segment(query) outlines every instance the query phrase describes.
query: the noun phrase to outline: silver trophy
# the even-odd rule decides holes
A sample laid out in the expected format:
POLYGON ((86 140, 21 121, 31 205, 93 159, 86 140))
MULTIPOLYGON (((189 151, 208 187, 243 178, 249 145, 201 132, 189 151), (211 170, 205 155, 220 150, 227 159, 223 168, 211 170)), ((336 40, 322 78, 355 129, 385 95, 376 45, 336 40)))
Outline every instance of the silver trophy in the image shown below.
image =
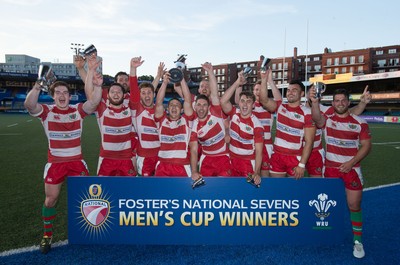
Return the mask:
POLYGON ((324 93, 326 88, 326 85, 324 83, 320 82, 314 82, 315 94, 315 98, 321 99, 320 98, 322 97, 322 93, 324 93))
POLYGON ((192 189, 194 189, 202 186, 205 185, 205 182, 203 178, 202 177, 201 175, 199 178, 194 181, 193 181, 192 185, 192 189))
POLYGON ((169 70, 170 76, 170 81, 174 83, 179 83, 184 77, 184 76, 183 72, 186 67, 185 63, 186 57, 188 55, 182 54, 184 55, 179 55, 178 59, 174 62, 176 67, 169 70))
POLYGON ((255 182, 254 175, 252 173, 248 173, 246 179, 247 183, 251 184, 252 185, 257 188, 260 188, 261 185, 259 184, 255 184, 255 182))
POLYGON ((50 87, 52 83, 54 83, 57 79, 53 71, 52 70, 51 64, 45 63, 41 63, 39 67, 37 81, 41 87, 41 90, 45 92, 48 92, 49 88, 50 87))
MULTIPOLYGON (((84 44, 79 44, 71 43, 71 49, 74 50, 75 55, 78 56, 82 57, 85 60, 90 56, 94 54, 95 54, 98 61, 102 59, 97 56, 97 51, 96 47, 92 44, 89 45, 85 48, 83 48, 84 44)), ((96 69, 96 72, 101 73, 102 73, 102 65, 98 65, 100 66, 96 69)), ((88 69, 87 60, 84 67, 87 73, 88 69)))
POLYGON ((252 71, 252 68, 250 67, 245 67, 243 70, 243 74, 246 79, 248 78, 252 71))
POLYGON ((265 56, 261 65, 260 71, 263 73, 265 73, 266 72, 268 68, 268 64, 270 63, 271 59, 266 57, 265 56))

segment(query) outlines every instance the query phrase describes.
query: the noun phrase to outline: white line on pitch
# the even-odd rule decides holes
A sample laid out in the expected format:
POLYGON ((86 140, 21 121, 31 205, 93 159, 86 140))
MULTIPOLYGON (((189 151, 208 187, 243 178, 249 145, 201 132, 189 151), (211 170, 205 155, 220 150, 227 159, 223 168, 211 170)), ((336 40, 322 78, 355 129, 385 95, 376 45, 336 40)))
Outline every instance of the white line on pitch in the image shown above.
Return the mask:
POLYGON ((9 125, 6 127, 11 127, 16 126, 19 124, 17 123, 9 125))
POLYGON ((400 144, 400 142, 383 142, 381 143, 371 143, 374 145, 385 145, 396 144, 400 144))
MULTIPOLYGON (((27 247, 18 249, 14 249, 6 251, 0 253, 0 257, 4 256, 8 256, 16 254, 20 254, 28 252, 39 251, 39 246, 37 245, 35 246, 27 247)), ((63 240, 65 241, 59 241, 51 245, 52 249, 54 247, 58 247, 63 246, 68 244, 68 240, 63 240)))

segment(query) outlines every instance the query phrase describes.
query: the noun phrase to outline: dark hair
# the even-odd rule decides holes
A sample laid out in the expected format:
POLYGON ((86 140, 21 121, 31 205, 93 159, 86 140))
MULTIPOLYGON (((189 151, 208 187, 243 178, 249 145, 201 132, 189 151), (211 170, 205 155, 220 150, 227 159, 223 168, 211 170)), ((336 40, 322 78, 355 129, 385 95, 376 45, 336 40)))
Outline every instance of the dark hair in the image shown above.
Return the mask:
POLYGON ((254 94, 250 91, 243 91, 239 94, 239 98, 241 98, 242 95, 246 96, 247 98, 251 98, 253 101, 254 103, 256 100, 256 98, 254 94))
POLYGON ((144 82, 139 85, 139 90, 141 90, 143 88, 151 88, 151 89, 154 94, 155 90, 155 89, 153 85, 151 85, 153 84, 148 82, 144 82))
POLYGON ((126 93, 125 88, 120 84, 115 82, 111 84, 108 88, 108 92, 109 92, 111 87, 113 86, 117 86, 120 87, 124 95, 126 93))
POLYGON ((53 83, 50 87, 48 91, 50 95, 51 96, 53 97, 54 96, 55 88, 59 86, 63 86, 67 87, 69 94, 71 94, 71 88, 68 83, 67 83, 63 81, 57 81, 53 83))
POLYGON ((183 106, 181 99, 177 97, 175 97, 171 98, 168 102, 168 107, 173 100, 174 100, 178 101, 181 105, 182 108, 183 106))
POLYGON ((305 86, 301 80, 295 79, 297 80, 291 80, 289 83, 289 85, 297 85, 295 84, 299 85, 302 91, 305 91, 305 86))
POLYGON ((129 77, 129 75, 125 72, 121 71, 117 73, 114 78, 114 81, 117 82, 118 76, 123 75, 125 75, 129 77))
POLYGON ((345 95, 345 96, 347 99, 348 100, 350 99, 350 95, 348 91, 346 89, 340 88, 341 89, 336 89, 333 93, 333 97, 334 99, 336 95, 341 94, 345 95))
POLYGON ((196 98, 195 102, 196 102, 200 99, 206 100, 209 106, 209 103, 210 105, 209 99, 206 95, 202 94, 200 94, 196 96, 196 98))

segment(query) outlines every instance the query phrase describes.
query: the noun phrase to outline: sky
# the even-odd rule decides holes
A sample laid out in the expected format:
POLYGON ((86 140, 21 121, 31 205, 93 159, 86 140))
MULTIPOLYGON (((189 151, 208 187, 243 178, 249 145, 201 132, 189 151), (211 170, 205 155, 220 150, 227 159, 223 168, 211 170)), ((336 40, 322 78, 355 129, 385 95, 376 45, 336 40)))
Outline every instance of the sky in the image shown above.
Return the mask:
POLYGON ((164 62, 168 69, 172 68, 179 54, 187 54, 187 67, 198 67, 205 62, 210 62, 214 65, 239 62, 258 60, 260 55, 273 58, 293 56, 293 48, 298 47, 298 55, 323 53, 325 47, 330 48, 333 52, 337 51, 396 45, 400 45, 400 20, 398 16, 400 2, 391 0, 372 1, 368 0, 361 1, 357 0, 314 1, 224 0, 183 1, 179 0, 89 0, 85 1, 69 0, 0 0, 0 24, 0 62, 5 62, 5 54, 23 54, 39 58, 43 62, 73 63, 73 51, 70 43, 91 44, 96 46, 98 53, 103 59, 103 73, 113 76, 120 71, 129 72, 129 64, 132 57, 141 56, 145 63, 138 69, 138 75, 155 75, 160 62, 164 62))

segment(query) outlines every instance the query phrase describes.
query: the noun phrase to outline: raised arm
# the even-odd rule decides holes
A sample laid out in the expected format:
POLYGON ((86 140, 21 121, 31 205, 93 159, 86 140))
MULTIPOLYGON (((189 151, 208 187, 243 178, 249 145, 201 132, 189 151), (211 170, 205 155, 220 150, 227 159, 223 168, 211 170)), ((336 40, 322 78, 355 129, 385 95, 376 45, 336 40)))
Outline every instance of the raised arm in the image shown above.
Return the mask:
POLYGON ((159 66, 158 67, 156 76, 152 83, 154 87, 155 91, 157 89, 160 79, 162 78, 164 74, 167 70, 166 70, 164 62, 160 62, 159 66))
POLYGON ((34 86, 33 87, 29 92, 24 102, 24 106, 28 111, 30 114, 34 115, 40 113, 42 110, 42 106, 38 103, 38 99, 41 91, 41 87, 38 82, 35 82, 34 86))
POLYGON ((141 60, 141 57, 133 57, 130 62, 130 73, 129 77, 130 93, 130 102, 134 103, 138 103, 140 100, 140 93, 138 85, 137 70, 138 67, 141 66, 144 61, 141 60))
POLYGON ((268 84, 271 88, 274 101, 281 101, 282 99, 282 95, 278 88, 273 80, 272 76, 272 72, 269 68, 268 75, 268 84))
POLYGON ((247 82, 246 79, 243 74, 243 71, 242 71, 238 73, 238 79, 226 90, 224 94, 221 98, 220 101, 221 107, 224 112, 225 113, 229 113, 232 109, 233 107, 230 101, 230 99, 236 90, 236 89, 240 87, 247 82))
POLYGON ((210 100, 213 106, 214 105, 218 105, 220 104, 220 100, 218 94, 218 89, 217 80, 214 73, 212 64, 208 62, 207 62, 203 64, 202 63, 202 68, 206 71, 207 71, 209 79, 210 95, 210 100))
POLYGON ((317 128, 322 128, 324 125, 326 121, 326 120, 325 116, 321 113, 319 101, 315 96, 316 96, 316 92, 314 86, 310 86, 312 87, 309 90, 309 98, 311 101, 311 108, 312 120, 314 121, 317 128))
POLYGON ((141 56, 137 57, 133 57, 131 60, 130 65, 130 76, 135 77, 133 76, 137 76, 137 68, 141 66, 144 62, 144 60, 142 60, 141 56))
POLYGON ((242 91, 243 90, 241 86, 239 87, 235 90, 235 95, 234 102, 237 106, 238 105, 240 100, 240 96, 239 96, 242 91))
MULTIPOLYGON (((192 100, 190 90, 184 78, 180 83, 181 85, 183 96, 184 101, 183 106, 184 112, 186 116, 192 116, 193 114, 192 100)), ((175 87, 176 83, 175 85, 174 83, 174 89, 175 87)))
MULTIPOLYGON (((261 77, 261 86, 260 93, 259 98, 260 96, 260 102, 266 110, 270 111, 271 112, 275 112, 277 107, 277 104, 275 100, 268 97, 268 84, 269 82, 272 87, 272 89, 274 89, 274 85, 275 87, 275 95, 273 90, 273 95, 275 99, 276 90, 278 90, 276 87, 272 79, 272 71, 273 70, 269 69, 265 72, 261 71, 260 73, 261 77)), ((281 95, 280 98, 281 100, 281 95)))
POLYGON ((163 81, 161 86, 157 94, 155 106, 155 112, 154 117, 157 118, 161 118, 164 114, 164 107, 163 103, 165 96, 167 86, 169 82, 169 74, 170 73, 166 72, 163 77, 163 81))
POLYGON ((74 64, 76 67, 78 71, 78 73, 84 83, 86 80, 86 78, 87 74, 85 68, 84 68, 86 60, 85 62, 85 60, 82 56, 78 55, 74 55, 74 64))
POLYGON ((102 89, 103 77, 100 73, 96 72, 97 67, 101 64, 101 60, 97 61, 96 56, 90 56, 88 59, 88 71, 86 76, 85 87, 85 93, 87 96, 87 101, 83 105, 83 110, 88 114, 92 114, 96 109, 101 100, 102 94, 102 89))
POLYGON ((367 84, 360 99, 360 103, 348 110, 353 114, 358 116, 362 114, 366 107, 369 102, 371 101, 372 97, 369 91, 368 90, 368 86, 367 84))

